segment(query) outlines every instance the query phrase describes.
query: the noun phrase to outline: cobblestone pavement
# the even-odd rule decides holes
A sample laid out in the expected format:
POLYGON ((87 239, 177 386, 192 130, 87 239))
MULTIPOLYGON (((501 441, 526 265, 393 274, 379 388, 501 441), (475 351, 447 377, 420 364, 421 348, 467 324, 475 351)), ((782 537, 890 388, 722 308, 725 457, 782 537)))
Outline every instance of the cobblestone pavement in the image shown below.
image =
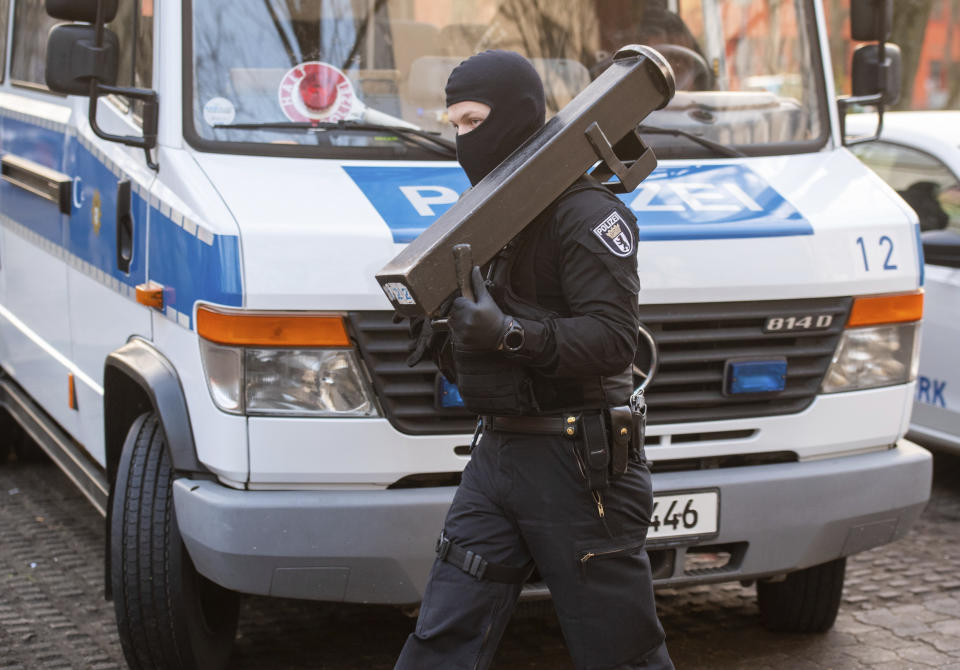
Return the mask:
MULTIPOLYGON (((857 670, 960 669, 960 457, 936 455, 934 495, 916 528, 900 542, 859 555, 849 560, 843 608, 834 629, 825 635, 788 635, 767 633, 759 624, 753 590, 734 584, 658 591, 658 603, 674 661, 679 669, 857 670)), ((102 600, 104 522, 53 465, 9 463, 0 466, 0 669, 68 668, 105 670, 125 667, 114 628, 112 605, 102 600)), ((328 605, 248 597, 243 606, 233 668, 307 668, 379 670, 389 668, 414 622, 393 608, 328 605)), ((496 669, 570 668, 558 626, 551 616, 528 616, 512 621, 495 664, 496 669)))

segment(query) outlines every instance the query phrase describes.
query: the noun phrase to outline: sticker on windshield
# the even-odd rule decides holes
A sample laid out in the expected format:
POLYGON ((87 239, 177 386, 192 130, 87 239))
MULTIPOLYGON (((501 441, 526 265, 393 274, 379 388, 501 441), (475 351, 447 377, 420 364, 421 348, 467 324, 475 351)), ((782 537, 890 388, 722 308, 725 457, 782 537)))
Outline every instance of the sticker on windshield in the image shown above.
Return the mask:
POLYGON ((279 103, 286 117, 293 122, 334 122, 356 117, 355 109, 359 104, 351 83, 342 71, 331 65, 316 60, 299 64, 289 70, 281 80, 278 91, 279 103))
POLYGON ((205 122, 211 127, 224 124, 231 124, 235 118, 235 107, 231 101, 223 97, 214 97, 206 102, 203 108, 203 117, 205 122))

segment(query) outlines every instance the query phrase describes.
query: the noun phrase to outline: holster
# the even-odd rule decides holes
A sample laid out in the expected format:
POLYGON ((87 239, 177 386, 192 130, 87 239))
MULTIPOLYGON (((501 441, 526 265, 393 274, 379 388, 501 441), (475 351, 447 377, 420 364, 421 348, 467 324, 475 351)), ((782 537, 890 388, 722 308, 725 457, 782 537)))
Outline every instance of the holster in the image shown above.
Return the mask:
POLYGON ((618 406, 608 409, 611 432, 611 444, 610 475, 615 478, 625 473, 628 465, 630 451, 635 429, 633 416, 628 406, 618 406))
POLYGON ((577 419, 576 438, 574 442, 578 457, 583 468, 586 479, 586 489, 592 491, 604 490, 609 484, 610 445, 605 416, 600 413, 581 414, 577 419))
POLYGON ((631 454, 635 454, 638 460, 643 460, 643 449, 645 437, 646 417, 646 405, 641 395, 639 404, 636 408, 626 405, 609 408, 608 412, 611 435, 610 475, 615 478, 626 472, 631 454))

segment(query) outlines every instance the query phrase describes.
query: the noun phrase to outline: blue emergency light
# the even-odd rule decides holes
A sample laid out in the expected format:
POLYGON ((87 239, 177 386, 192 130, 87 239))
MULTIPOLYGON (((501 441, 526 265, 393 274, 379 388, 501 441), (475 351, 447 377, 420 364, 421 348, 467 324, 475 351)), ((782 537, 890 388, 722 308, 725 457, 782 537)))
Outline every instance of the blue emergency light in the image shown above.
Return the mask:
POLYGON ((435 400, 437 406, 441 408, 464 408, 464 402, 456 385, 452 383, 442 374, 437 374, 436 395, 435 400))
POLYGON ((778 392, 784 390, 786 378, 787 364, 785 357, 771 360, 753 360, 727 361, 725 372, 725 393, 730 395, 735 394, 750 394, 778 392))

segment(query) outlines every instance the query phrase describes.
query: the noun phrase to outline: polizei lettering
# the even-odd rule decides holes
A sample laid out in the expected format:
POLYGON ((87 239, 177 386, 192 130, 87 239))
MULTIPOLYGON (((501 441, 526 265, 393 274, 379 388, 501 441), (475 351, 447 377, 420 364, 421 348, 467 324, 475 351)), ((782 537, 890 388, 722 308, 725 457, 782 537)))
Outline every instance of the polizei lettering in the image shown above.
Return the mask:
POLYGON ((615 255, 621 257, 628 257, 633 251, 634 245, 631 225, 624 221, 618 212, 614 211, 599 224, 593 228, 593 232, 603 243, 608 250, 615 255))

